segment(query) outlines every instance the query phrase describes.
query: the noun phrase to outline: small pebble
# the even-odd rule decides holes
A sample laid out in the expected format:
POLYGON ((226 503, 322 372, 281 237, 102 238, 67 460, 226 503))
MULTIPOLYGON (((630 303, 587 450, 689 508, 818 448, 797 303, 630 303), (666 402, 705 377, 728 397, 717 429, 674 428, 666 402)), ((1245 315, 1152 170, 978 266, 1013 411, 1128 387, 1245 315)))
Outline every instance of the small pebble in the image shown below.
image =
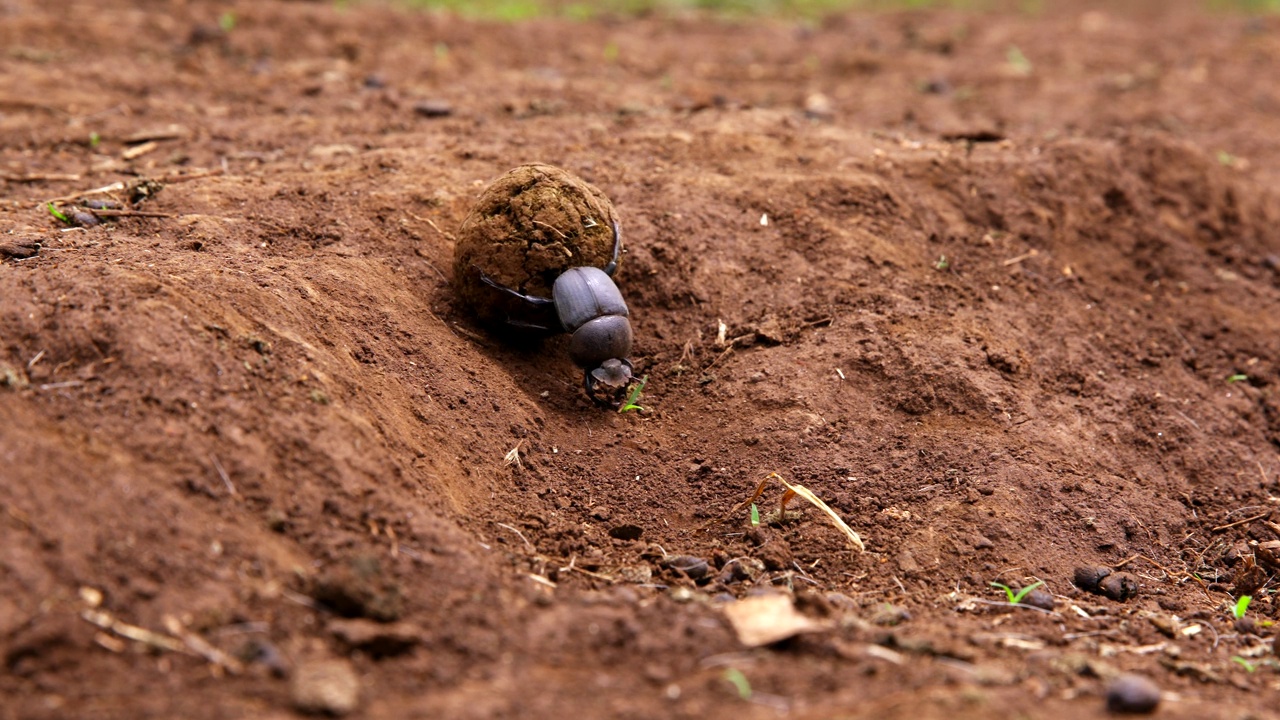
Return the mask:
POLYGON ((449 103, 439 100, 426 100, 414 104, 413 109, 415 113, 421 116, 431 118, 447 117, 453 114, 453 108, 449 103))
POLYGON ((330 659, 306 662, 298 667, 292 681, 291 692, 294 705, 298 710, 308 713, 325 713, 335 716, 347 715, 357 708, 360 689, 359 680, 351 663, 344 659, 330 659))
POLYGON ((1074 584, 1081 589, 1092 593, 1096 593, 1100 592, 1099 587, 1103 579, 1112 574, 1112 571, 1108 568, 1099 566, 1077 567, 1074 572, 1074 584))
POLYGON ((700 558, 691 556, 673 556, 665 561, 665 565, 670 569, 682 573, 691 579, 696 581, 707 576, 710 570, 709 564, 704 560, 700 558))
POLYGON ((804 111, 807 116, 814 119, 829 119, 834 115, 833 104, 829 97, 821 93, 812 93, 805 98, 804 105, 804 111))
POLYGON ((951 89, 951 85, 946 79, 936 78, 923 83, 920 88, 922 92, 927 94, 944 95, 950 93, 951 89))
POLYGON ((695 597, 696 593, 693 589, 681 586, 670 589, 669 596, 672 601, 678 603, 687 603, 692 601, 695 597))
POLYGON ((80 227, 94 227, 100 224, 100 220, 97 215, 86 211, 74 211, 69 214, 69 219, 72 225, 80 227))
POLYGON ((1159 703, 1161 695, 1159 687, 1152 681, 1142 676, 1129 674, 1120 677, 1111 683, 1106 692, 1106 707, 1112 713, 1147 714, 1154 712, 1159 703))
POLYGON ((637 565, 626 565, 618 567, 615 574, 618 579, 626 583, 637 584, 646 584, 652 582, 653 572, 652 567, 647 564, 641 564, 637 565))
POLYGON ((1021 604, 1032 606, 1049 611, 1053 611, 1055 606, 1055 600, 1052 594, 1042 589, 1031 590, 1021 601, 1021 604))

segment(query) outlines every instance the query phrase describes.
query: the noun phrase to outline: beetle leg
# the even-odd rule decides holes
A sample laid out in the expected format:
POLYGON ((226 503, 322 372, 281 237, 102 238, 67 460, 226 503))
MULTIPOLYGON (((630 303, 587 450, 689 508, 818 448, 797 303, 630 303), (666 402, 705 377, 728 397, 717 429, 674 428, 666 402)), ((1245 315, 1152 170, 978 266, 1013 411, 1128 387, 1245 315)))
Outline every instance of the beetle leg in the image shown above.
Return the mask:
POLYGON ((614 238, 614 244, 611 261, 602 269, 607 275, 612 276, 617 268, 622 247, 620 227, 617 221, 613 222, 614 238))
POLYGON ((509 326, 523 330, 552 333, 560 332, 557 329, 508 317, 505 323, 509 326))
POLYGON ((491 287, 538 307, 544 307, 554 305, 554 299, 524 294, 518 291, 500 284, 489 277, 476 265, 472 264, 482 282, 491 287))

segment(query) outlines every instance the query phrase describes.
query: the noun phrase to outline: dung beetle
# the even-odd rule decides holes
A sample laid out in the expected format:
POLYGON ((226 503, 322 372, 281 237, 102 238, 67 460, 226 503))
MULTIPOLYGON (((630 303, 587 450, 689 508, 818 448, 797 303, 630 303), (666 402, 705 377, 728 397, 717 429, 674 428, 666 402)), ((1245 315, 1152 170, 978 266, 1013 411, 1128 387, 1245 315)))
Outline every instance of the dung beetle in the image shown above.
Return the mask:
POLYGON ((572 267, 557 276, 553 285, 551 298, 528 295, 494 281, 477 266, 473 265, 483 283, 523 301, 540 310, 554 309, 561 327, 555 328, 509 319, 509 324, 523 328, 552 332, 561 331, 570 333, 569 349, 571 358, 584 372, 583 383, 586 393, 595 401, 618 405, 632 380, 633 365, 627 357, 631 349, 633 337, 628 308, 617 286, 611 277, 617 268, 622 245, 619 225, 613 224, 614 244, 611 261, 602 268, 591 266, 572 267))

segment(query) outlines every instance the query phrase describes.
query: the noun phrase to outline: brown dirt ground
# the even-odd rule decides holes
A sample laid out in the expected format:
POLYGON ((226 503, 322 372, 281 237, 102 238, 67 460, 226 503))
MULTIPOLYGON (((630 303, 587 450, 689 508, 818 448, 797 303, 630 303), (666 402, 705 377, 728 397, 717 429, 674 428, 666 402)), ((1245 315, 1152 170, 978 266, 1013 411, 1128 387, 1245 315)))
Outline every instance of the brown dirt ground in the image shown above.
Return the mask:
POLYGON ((1106 11, 1059 3, 1042 14, 847 14, 819 23, 668 17, 490 24, 378 6, 277 2, 3 0, 0 4, 0 373, 0 717, 284 717, 294 713, 315 662, 348 658, 364 717, 868 718, 1095 717, 1115 672, 1141 672, 1161 686, 1163 717, 1273 717, 1279 685, 1269 625, 1234 627, 1231 596, 1258 585, 1250 617, 1278 618, 1270 556, 1280 473, 1280 20, 1137 2, 1106 11), (618 208, 628 251, 618 282, 632 309, 647 413, 616 414, 590 405, 559 338, 532 349, 503 346, 453 303, 450 240, 487 181, 529 160, 558 164, 602 188, 618 208), (823 496, 867 541, 860 555, 812 508, 788 523, 750 528, 745 511, 723 517, 771 470, 823 496), (724 615, 732 598, 769 590, 788 594, 819 629, 766 647, 744 648, 724 615), (142 176, 166 182, 135 210, 163 214, 63 229, 40 203, 142 176), (1125 604, 1072 587, 1077 566, 1123 566, 1141 585, 1125 604), (992 580, 1018 586, 1036 578, 1057 597, 1053 613, 1001 606, 992 580), (664 552, 712 562, 699 583, 667 567, 664 552), (746 700, 725 675, 751 683, 746 700))

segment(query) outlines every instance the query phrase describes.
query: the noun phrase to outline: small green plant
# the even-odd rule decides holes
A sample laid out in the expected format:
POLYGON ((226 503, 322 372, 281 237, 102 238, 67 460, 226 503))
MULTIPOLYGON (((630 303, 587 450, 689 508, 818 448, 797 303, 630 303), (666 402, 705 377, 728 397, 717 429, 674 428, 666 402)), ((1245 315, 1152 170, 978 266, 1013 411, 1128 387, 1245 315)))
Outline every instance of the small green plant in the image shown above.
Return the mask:
POLYGON ((642 411, 647 410, 643 406, 636 404, 647 382, 647 375, 640 380, 640 382, 631 389, 626 400, 619 409, 619 413, 630 411, 642 411))
POLYGON ((946 270, 950 267, 950 262, 945 255, 941 255, 938 260, 933 263, 933 265, 937 270, 942 271, 946 270))
POLYGON ((1246 614, 1249 606, 1252 600, 1252 596, 1248 595, 1242 595, 1236 602, 1232 609, 1234 617, 1238 620, 1243 618, 1246 614))
POLYGON ((1238 374, 1233 374, 1227 377, 1226 381, 1229 383, 1243 382, 1247 382, 1249 379, 1248 375, 1244 374, 1236 373, 1238 374))
POLYGON ((750 522, 753 527, 759 526, 760 522, 760 516, 758 508, 756 504, 752 503, 750 507, 750 522))
POLYGON ((726 669, 723 674, 724 679, 734 686, 739 696, 743 700, 750 700, 753 693, 750 683, 746 677, 740 670, 731 667, 726 669))
POLYGON ((89 140, 90 147, 96 149, 100 145, 101 141, 101 137, 99 133, 95 131, 90 133, 89 140))
POLYGON ((218 22, 219 27, 224 33, 228 33, 232 31, 236 24, 236 15, 232 12, 228 11, 220 15, 218 22))
POLYGON ((49 213, 62 222, 69 225, 71 224, 71 220, 55 206, 54 202, 48 202, 47 207, 49 213))
POLYGON ((1032 64, 1023 52, 1016 46, 1010 46, 1007 51, 1006 57, 1009 66, 1016 75, 1023 76, 1027 76, 1031 74, 1033 70, 1032 64))
POLYGON ((1258 665, 1240 656, 1232 656, 1231 661, 1241 665, 1244 669, 1250 673, 1252 673, 1257 669, 1258 665))
POLYGON ((1236 165, 1238 161, 1238 158, 1232 154, 1224 150, 1219 150, 1217 153, 1217 159, 1220 164, 1227 167, 1232 167, 1236 165))
POLYGON ((1009 603, 1014 604, 1018 604, 1031 592, 1045 583, 1042 581, 1037 581, 1034 583, 1022 588, 1016 592, 1010 587, 1002 583, 994 582, 990 582, 989 585, 1003 590, 1006 594, 1009 603))

